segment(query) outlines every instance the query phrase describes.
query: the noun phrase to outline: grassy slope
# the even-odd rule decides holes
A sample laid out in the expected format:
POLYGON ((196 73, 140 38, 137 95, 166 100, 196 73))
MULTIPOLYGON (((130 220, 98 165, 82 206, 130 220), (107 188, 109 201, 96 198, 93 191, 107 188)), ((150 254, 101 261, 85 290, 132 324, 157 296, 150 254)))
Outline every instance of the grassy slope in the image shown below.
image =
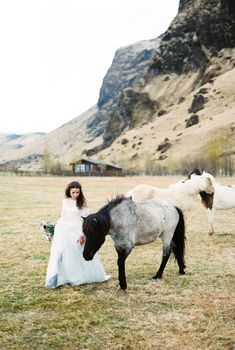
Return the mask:
MULTIPOLYGON (((1 302, 0 349, 125 349, 133 350, 140 349, 198 349, 234 349, 234 282, 235 244, 234 235, 235 231, 234 210, 219 212, 216 218, 216 227, 217 234, 210 238, 207 234, 207 223, 204 211, 198 203, 188 221, 186 262, 188 267, 186 276, 177 276, 177 268, 172 258, 169 263, 162 280, 158 281, 150 279, 158 267, 161 256, 160 240, 149 245, 136 248, 127 260, 127 276, 128 288, 126 292, 119 291, 117 281, 116 255, 111 239, 107 239, 100 252, 100 256, 107 272, 113 276, 107 283, 73 287, 65 286, 56 290, 48 290, 44 288, 44 282, 50 246, 40 233, 39 223, 43 218, 54 221, 58 218, 64 187, 72 178, 41 178, 1 177, 0 185, 1 201, 0 230, 1 302)), ((81 178, 92 212, 103 206, 106 199, 125 192, 136 184, 146 182, 163 186, 169 183, 177 182, 178 178, 81 178)), ((228 179, 220 182, 228 183, 228 179)))

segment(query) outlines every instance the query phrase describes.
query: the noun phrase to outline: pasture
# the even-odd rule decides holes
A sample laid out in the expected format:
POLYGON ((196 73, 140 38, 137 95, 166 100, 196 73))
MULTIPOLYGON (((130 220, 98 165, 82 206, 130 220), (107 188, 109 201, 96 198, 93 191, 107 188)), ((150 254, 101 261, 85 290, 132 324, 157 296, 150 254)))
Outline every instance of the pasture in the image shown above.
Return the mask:
MULTIPOLYGON (((47 219, 55 222, 59 216, 65 186, 75 178, 0 176, 0 200, 0 247, 1 285, 0 350, 16 349, 23 350, 33 349, 94 350, 169 350, 173 349, 190 350, 220 350, 235 349, 234 317, 235 313, 235 210, 217 211, 215 221, 216 234, 209 237, 207 218, 199 199, 187 220, 186 265, 186 275, 179 277, 173 257, 168 263, 161 280, 152 280, 161 259, 162 250, 160 239, 148 245, 136 247, 126 261, 126 271, 128 287, 126 291, 119 290, 117 276, 117 255, 109 235, 99 253, 107 274, 112 276, 110 280, 102 284, 94 284, 75 287, 65 286, 52 291, 44 288, 45 277, 51 244, 43 236, 39 226, 40 220, 47 219)), ((109 199, 126 192, 137 184, 146 183, 162 187, 180 180, 184 177, 151 177, 93 178, 79 178, 92 212, 97 211, 109 199)), ((222 184, 235 183, 234 179, 215 179, 222 184)))

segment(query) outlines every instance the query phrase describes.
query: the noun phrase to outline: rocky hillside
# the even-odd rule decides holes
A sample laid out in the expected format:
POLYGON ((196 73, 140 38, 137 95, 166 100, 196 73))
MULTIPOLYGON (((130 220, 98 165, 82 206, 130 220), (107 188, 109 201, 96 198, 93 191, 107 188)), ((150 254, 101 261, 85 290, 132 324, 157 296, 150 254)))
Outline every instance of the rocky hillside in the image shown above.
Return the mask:
POLYGON ((160 115, 166 114, 172 104, 177 104, 179 100, 194 90, 234 67, 235 62, 234 53, 231 49, 235 48, 235 6, 233 0, 220 1, 216 0, 181 0, 179 4, 179 10, 178 14, 162 37, 161 42, 150 65, 147 73, 142 80, 135 83, 133 87, 124 90, 116 108, 115 107, 110 115, 104 137, 103 149, 110 146, 115 139, 127 128, 133 128, 154 119, 160 115))
POLYGON ((110 114, 116 106, 117 106, 122 93, 125 89, 132 86, 141 79, 147 71, 158 47, 161 39, 156 39, 141 41, 129 46, 118 49, 114 57, 112 64, 103 80, 103 82, 100 90, 99 99, 97 105, 97 110, 92 119, 88 124, 89 133, 95 137, 103 134, 107 128, 107 123, 108 123, 110 114))
POLYGON ((80 156, 84 145, 90 145, 90 147, 95 147, 102 142, 102 137, 92 137, 88 134, 87 123, 96 113, 97 109, 96 105, 89 110, 81 115, 48 134, 46 134, 37 141, 20 148, 8 153, 8 157, 5 161, 1 161, 0 163, 10 167, 12 166, 17 167, 20 169, 31 169, 38 170, 42 167, 41 160, 45 153, 49 153, 54 160, 66 164, 80 156))
POLYGON ((235 4, 233 0, 180 0, 178 13, 167 30, 160 38, 142 42, 117 50, 111 66, 104 78, 97 105, 87 112, 44 137, 33 145, 17 150, 11 160, 15 159, 18 165, 23 164, 34 154, 38 154, 37 164, 47 146, 55 159, 68 163, 82 155, 102 157, 109 161, 121 163, 124 167, 132 169, 142 169, 150 164, 156 167, 171 169, 188 160, 196 160, 205 155, 209 144, 219 140, 223 147, 221 154, 235 155, 234 121, 235 105, 234 87, 235 83, 235 4))
POLYGON ((3 163, 7 161, 16 155, 17 151, 39 141, 45 134, 46 133, 42 133, 38 132, 38 133, 16 134, 0 133, 0 162, 3 163))
POLYGON ((235 68, 220 75, 209 82, 199 87, 190 93, 181 97, 178 102, 168 107, 167 113, 156 117, 149 123, 144 123, 135 128, 127 128, 115 139, 110 147, 106 148, 99 153, 100 157, 120 163, 126 168, 134 170, 151 172, 156 171, 163 173, 166 171, 179 171, 190 169, 194 166, 203 164, 208 170, 209 162, 203 160, 211 156, 217 158, 222 155, 226 155, 228 162, 233 161, 235 164, 235 96, 234 92, 235 80, 235 68))

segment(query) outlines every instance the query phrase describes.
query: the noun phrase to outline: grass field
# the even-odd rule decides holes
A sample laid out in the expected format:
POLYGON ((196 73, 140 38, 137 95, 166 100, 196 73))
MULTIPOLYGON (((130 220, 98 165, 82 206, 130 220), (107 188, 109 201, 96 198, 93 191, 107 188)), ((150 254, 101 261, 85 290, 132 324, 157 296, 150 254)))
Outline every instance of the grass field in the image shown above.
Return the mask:
MULTIPOLYGON (((16 349, 23 350, 42 349, 143 350, 179 350, 216 350, 235 349, 234 319, 235 315, 235 210, 217 212, 215 226, 216 234, 211 237, 207 235, 208 230, 206 216, 199 200, 187 221, 186 276, 178 276, 174 258, 169 261, 162 280, 152 280, 161 259, 161 244, 160 240, 148 245, 135 248, 127 260, 126 266, 128 289, 124 292, 119 290, 117 279, 116 253, 109 236, 99 253, 107 273, 112 276, 110 280, 102 284, 95 284, 75 287, 64 286, 55 290, 44 289, 45 276, 50 249, 50 243, 44 239, 39 227, 41 219, 56 221, 60 213, 61 203, 65 186, 74 178, 0 176, 1 203, 0 228, 1 251, 0 260, 1 272, 0 283, 1 289, 0 350, 16 349)), ((109 199, 128 190, 139 183, 147 183, 165 186, 181 179, 174 177, 126 177, 121 178, 80 178, 91 211, 96 211, 109 199)), ((235 183, 234 179, 220 179, 221 183, 235 183)))

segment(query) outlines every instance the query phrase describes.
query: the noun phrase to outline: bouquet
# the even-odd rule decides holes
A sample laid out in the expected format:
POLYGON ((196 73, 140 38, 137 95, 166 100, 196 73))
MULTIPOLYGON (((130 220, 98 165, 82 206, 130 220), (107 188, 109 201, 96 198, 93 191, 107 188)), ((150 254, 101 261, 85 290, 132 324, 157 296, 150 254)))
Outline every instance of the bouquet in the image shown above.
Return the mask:
POLYGON ((52 241, 54 234, 55 225, 51 223, 49 222, 51 221, 44 221, 46 220, 42 221, 40 225, 43 229, 44 234, 45 238, 49 241, 52 241))

